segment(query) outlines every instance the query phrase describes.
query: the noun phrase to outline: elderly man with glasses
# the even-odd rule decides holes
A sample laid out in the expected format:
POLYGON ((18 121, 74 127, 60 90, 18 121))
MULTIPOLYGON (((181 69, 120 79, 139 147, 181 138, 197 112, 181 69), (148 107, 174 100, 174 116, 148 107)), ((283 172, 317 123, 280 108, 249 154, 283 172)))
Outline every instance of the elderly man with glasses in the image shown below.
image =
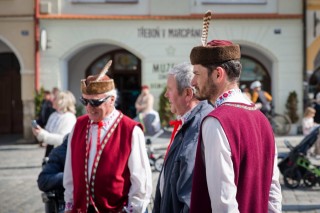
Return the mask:
POLYGON ((91 76, 81 81, 81 86, 82 96, 79 101, 85 106, 87 114, 78 118, 77 122, 69 137, 70 141, 68 145, 64 175, 65 198, 66 204, 65 212, 145 212, 152 190, 152 184, 151 171, 147 155, 145 149, 145 140, 141 125, 115 109, 116 92, 113 80, 105 74, 111 63, 108 63, 99 75, 91 76))

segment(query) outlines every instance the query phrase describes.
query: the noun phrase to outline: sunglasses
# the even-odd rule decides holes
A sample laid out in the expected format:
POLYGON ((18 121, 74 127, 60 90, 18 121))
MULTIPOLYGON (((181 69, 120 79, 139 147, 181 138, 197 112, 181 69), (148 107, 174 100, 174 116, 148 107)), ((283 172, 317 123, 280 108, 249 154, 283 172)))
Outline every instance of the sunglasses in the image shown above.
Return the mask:
POLYGON ((92 107, 97 107, 99 106, 106 101, 108 101, 106 100, 112 96, 107 96, 107 97, 100 99, 86 99, 82 97, 79 98, 80 102, 85 106, 87 106, 88 102, 92 107))

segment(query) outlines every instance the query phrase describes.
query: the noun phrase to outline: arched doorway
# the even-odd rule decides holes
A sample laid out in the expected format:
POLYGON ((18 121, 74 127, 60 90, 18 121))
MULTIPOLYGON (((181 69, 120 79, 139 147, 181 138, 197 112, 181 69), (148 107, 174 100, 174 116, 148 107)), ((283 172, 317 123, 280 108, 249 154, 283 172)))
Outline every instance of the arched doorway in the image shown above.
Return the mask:
POLYGON ((254 81, 259 80, 263 86, 261 88, 271 94, 271 79, 269 74, 266 68, 257 60, 251 57, 247 56, 242 56, 241 59, 242 67, 242 71, 240 79, 240 85, 246 85, 247 88, 250 88, 250 84, 254 81))
POLYGON ((118 90, 117 108, 123 112, 123 113, 132 118, 136 116, 135 106, 135 102, 140 92, 141 84, 141 60, 131 53, 123 49, 119 49, 106 53, 99 57, 92 63, 89 66, 86 71, 86 76, 97 74, 105 65, 109 60, 113 61, 112 65, 107 74, 110 77, 115 80, 115 85, 118 90))
POLYGON ((0 115, 1 119, 0 124, 0 134, 22 133, 23 130, 22 125, 22 119, 23 115, 22 110, 21 91, 21 87, 20 66, 17 57, 12 53, 0 53, 0 100, 1 98, 0 107, 0 115))

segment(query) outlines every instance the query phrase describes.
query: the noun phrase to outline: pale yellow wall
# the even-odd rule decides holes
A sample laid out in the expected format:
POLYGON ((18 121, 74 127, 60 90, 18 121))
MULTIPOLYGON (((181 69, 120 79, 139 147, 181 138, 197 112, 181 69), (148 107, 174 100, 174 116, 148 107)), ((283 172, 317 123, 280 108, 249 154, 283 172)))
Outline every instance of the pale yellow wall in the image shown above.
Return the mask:
POLYGON ((7 44, 17 56, 20 63, 21 69, 22 67, 21 73, 26 72, 34 70, 34 52, 35 48, 34 39, 34 25, 33 20, 12 20, 4 22, 1 22, 0 36, 4 39, 6 43, 7 40, 7 44), (23 32, 28 32, 28 35, 22 35, 23 32))
POLYGON ((32 15, 34 10, 34 0, 1 0, 0 3, 0 15, 2 16, 6 15, 10 16, 19 15, 32 15))
POLYGON ((307 49, 307 70, 312 70, 313 72, 314 66, 314 61, 316 56, 320 50, 320 36, 318 37, 317 37, 307 49))
POLYGON ((31 119, 34 119, 34 81, 35 59, 35 49, 34 26, 34 0, 0 0, 0 40, 7 45, 9 49, 8 50, 15 54, 18 59, 20 65, 21 83, 21 97, 23 104, 23 128, 24 138, 29 139, 33 138, 30 126, 31 119))
POLYGON ((320 10, 320 1, 318 0, 306 0, 307 2, 307 10, 320 10))
POLYGON ((311 72, 314 71, 314 61, 317 55, 320 50, 320 35, 319 31, 320 27, 319 26, 320 24, 317 25, 316 31, 317 33, 315 38, 314 35, 314 12, 319 20, 320 16, 320 0, 307 0, 307 44, 306 61, 307 71, 311 72))

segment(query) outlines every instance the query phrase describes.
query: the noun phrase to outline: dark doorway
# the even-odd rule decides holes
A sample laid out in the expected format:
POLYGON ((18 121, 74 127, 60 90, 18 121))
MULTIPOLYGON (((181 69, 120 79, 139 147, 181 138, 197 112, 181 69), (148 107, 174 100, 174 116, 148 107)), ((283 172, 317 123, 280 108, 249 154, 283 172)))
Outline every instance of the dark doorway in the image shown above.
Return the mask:
POLYGON ((132 118, 136 117, 135 102, 140 92, 141 84, 141 60, 131 53, 123 49, 110 52, 104 54, 98 58, 90 65, 86 71, 86 76, 95 74, 99 73, 108 61, 111 60, 113 61, 112 65, 107 74, 110 77, 115 80, 115 85, 118 91, 117 109, 121 110, 124 114, 132 118))
POLYGON ((20 67, 17 57, 12 53, 0 53, 0 100, 0 134, 6 134, 19 133, 19 134, 23 132, 22 123, 23 115, 22 111, 21 88, 21 84, 20 67))
POLYGON ((246 56, 242 56, 241 59, 242 67, 242 71, 240 79, 240 86, 245 84, 247 88, 250 88, 251 83, 254 81, 258 80, 260 81, 262 85, 262 89, 266 91, 271 94, 272 89, 271 86, 271 79, 269 74, 266 68, 257 60, 253 58, 246 56))

